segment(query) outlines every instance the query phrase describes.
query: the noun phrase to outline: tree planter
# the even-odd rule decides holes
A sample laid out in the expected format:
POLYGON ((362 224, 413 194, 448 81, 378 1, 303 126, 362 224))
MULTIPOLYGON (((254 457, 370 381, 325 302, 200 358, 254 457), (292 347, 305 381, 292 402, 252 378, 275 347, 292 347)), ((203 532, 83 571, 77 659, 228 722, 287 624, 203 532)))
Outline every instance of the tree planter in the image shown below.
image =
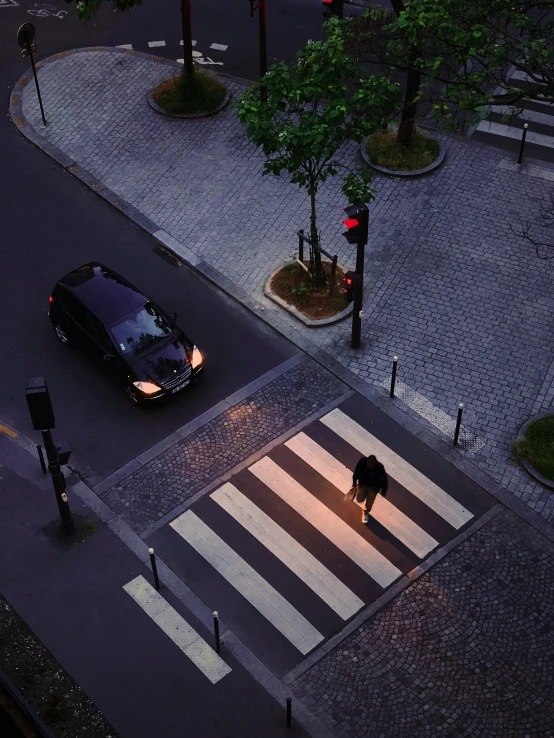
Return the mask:
MULTIPOLYGON (((529 475, 545 487, 554 491, 554 481, 543 476, 530 462, 530 461, 521 455, 516 448, 515 450, 520 462, 529 475)), ((517 440, 520 440, 524 436, 526 431, 530 424, 545 417, 554 415, 554 412, 551 410, 538 415, 525 422, 519 429, 517 440)))
POLYGON ((155 86, 148 93, 147 97, 149 105, 157 112, 168 117, 180 119, 192 119, 206 117, 214 115, 221 111, 228 103, 231 97, 231 93, 226 87, 226 93, 221 103, 212 111, 208 112, 186 113, 170 113, 165 110, 154 101, 154 93, 158 85, 155 86))
POLYGON ((423 168, 416 170, 392 170, 371 162, 370 158, 366 150, 366 146, 369 136, 362 140, 360 153, 367 165, 376 171, 389 176, 407 178, 411 178, 425 175, 437 169, 443 162, 446 156, 446 148, 442 141, 431 136, 426 136, 438 142, 439 148, 439 152, 437 158, 429 165, 423 168))
POLYGON ((281 267, 272 273, 266 282, 264 289, 265 296, 306 326, 312 328, 324 327, 338 323, 348 317, 352 312, 352 304, 350 304, 343 310, 335 314, 328 317, 315 319, 308 317, 302 313, 300 309, 288 302, 273 291, 271 286, 273 278, 282 271, 283 267, 281 267))

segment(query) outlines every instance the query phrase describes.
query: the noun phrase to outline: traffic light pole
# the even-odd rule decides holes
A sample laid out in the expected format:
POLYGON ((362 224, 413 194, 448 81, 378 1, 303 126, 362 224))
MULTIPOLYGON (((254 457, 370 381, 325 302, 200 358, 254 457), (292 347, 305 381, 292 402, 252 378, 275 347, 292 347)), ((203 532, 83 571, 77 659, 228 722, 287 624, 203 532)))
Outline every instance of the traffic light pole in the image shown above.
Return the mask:
POLYGON ((352 321, 351 348, 356 349, 360 348, 361 338, 361 317, 363 297, 363 282, 365 251, 365 243, 357 243, 356 266, 356 272, 357 276, 353 291, 354 295, 352 321))
POLYGON ((42 430, 42 435, 44 447, 47 455, 49 471, 51 475, 59 511, 63 533, 69 536, 75 532, 75 528, 65 491, 66 486, 65 479, 60 467, 58 453, 52 437, 51 430, 42 430))

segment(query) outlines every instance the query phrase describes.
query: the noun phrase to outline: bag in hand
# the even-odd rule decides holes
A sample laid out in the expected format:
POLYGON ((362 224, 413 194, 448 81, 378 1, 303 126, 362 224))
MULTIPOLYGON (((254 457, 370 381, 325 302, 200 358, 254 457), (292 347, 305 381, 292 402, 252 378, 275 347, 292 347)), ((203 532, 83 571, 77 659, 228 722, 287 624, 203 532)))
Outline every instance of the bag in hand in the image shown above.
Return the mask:
POLYGON ((351 502, 355 500, 357 489, 357 485, 353 485, 347 493, 345 494, 344 499, 345 502, 351 502))

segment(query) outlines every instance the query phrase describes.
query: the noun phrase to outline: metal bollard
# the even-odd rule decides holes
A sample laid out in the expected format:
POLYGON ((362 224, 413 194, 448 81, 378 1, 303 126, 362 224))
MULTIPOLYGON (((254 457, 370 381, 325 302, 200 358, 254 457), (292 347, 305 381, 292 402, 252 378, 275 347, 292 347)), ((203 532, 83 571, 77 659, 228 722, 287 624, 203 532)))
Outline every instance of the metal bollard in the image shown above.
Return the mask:
POLYGON ((396 379, 397 369, 397 365, 398 357, 394 356, 393 360, 392 375, 390 391, 390 397, 393 398, 394 396, 395 385, 396 379))
POLYGON ((459 405, 456 425, 453 444, 456 446, 458 444, 458 440, 459 436, 462 417, 463 407, 463 403, 460 403, 459 405))
POLYGON ((304 243, 303 239, 304 231, 303 229, 300 229, 298 233, 299 238, 298 251, 298 260, 302 263, 303 263, 304 255, 304 243))
POLYGON ((219 628, 218 613, 217 611, 213 611, 214 628, 215 642, 215 649, 218 654, 220 653, 221 647, 219 628))
POLYGON ((518 158, 517 163, 520 164, 522 163, 522 159, 524 148, 526 137, 528 127, 528 123, 524 123, 522 136, 519 154, 518 158))
POLYGON ((288 697, 287 696, 286 703, 286 724, 287 728, 290 728, 292 724, 292 708, 291 710, 292 702, 292 698, 288 697))
POLYGON ((154 581, 156 590, 160 590, 160 584, 158 576, 157 567, 155 558, 154 549, 149 547, 149 552, 152 569, 154 577, 154 581))
POLYGON ((41 467, 42 471, 43 474, 47 474, 47 468, 46 466, 43 452, 41 444, 37 444, 37 450, 41 467))

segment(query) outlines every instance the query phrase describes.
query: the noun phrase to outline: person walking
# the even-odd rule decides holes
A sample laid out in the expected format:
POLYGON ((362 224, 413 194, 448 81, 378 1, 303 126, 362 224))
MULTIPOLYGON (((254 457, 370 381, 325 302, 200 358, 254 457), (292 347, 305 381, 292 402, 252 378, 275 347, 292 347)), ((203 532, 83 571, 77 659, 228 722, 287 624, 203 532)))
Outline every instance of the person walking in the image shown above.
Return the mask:
POLYGON ((365 524, 369 522, 369 514, 374 503, 376 496, 379 492, 385 497, 388 489, 388 478, 383 465, 377 460, 375 455, 370 455, 367 457, 363 457, 358 461, 353 474, 353 487, 356 487, 356 500, 359 504, 365 501, 362 517, 362 522, 365 524))

